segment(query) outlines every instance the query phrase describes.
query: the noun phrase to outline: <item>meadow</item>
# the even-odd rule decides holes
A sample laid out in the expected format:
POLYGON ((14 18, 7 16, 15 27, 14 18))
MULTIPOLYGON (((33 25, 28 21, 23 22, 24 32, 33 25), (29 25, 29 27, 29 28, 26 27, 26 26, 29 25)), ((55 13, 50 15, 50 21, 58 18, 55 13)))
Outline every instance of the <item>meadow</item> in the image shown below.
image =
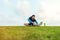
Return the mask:
POLYGON ((19 26, 13 26, 9 27, 11 26, 5 26, 7 27, 3 26, 3 28, 1 25, 0 30, 0 40, 60 40, 60 27, 58 26, 53 26, 49 27, 51 26, 41 27, 43 26, 39 27, 34 27, 30 26, 32 27, 19 26))

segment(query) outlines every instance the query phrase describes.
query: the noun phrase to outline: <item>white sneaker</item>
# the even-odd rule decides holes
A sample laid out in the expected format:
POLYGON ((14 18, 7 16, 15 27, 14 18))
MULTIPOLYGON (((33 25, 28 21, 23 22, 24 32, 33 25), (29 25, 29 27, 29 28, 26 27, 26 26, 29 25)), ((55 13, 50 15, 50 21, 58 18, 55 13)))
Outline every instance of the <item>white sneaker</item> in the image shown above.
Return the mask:
POLYGON ((40 22, 39 25, 42 25, 43 23, 44 22, 40 22))

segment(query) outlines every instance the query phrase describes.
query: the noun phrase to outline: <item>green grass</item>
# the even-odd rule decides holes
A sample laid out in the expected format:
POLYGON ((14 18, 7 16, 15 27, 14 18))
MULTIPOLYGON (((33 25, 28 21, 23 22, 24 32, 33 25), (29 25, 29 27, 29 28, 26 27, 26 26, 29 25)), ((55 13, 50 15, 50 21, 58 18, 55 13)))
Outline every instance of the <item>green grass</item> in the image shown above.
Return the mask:
POLYGON ((60 27, 56 26, 56 27, 51 26, 53 27, 23 27, 19 26, 21 27, 16 26, 14 27, 0 27, 0 40, 60 40, 60 27))

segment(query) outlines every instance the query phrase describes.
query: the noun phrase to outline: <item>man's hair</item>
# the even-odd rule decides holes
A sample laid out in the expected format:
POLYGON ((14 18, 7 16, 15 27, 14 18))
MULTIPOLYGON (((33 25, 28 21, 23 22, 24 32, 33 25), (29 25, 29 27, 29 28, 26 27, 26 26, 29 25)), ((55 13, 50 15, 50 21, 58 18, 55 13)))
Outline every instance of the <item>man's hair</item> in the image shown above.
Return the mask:
POLYGON ((29 18, 35 17, 35 15, 33 15, 29 18))
POLYGON ((32 18, 34 16, 35 18, 35 15, 32 15, 32 18))

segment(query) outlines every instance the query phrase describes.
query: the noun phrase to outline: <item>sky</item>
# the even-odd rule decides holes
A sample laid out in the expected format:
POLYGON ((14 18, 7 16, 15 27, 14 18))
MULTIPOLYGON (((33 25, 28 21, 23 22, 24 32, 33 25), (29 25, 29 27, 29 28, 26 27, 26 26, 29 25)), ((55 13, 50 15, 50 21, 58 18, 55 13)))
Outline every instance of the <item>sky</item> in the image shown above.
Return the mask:
POLYGON ((23 23, 28 23, 27 19, 29 19, 27 18, 34 14, 36 15, 36 18, 39 24, 42 20, 44 24, 45 23, 47 24, 45 25, 52 26, 60 26, 60 0, 0 0, 0 26, 22 26, 25 24, 23 23))

